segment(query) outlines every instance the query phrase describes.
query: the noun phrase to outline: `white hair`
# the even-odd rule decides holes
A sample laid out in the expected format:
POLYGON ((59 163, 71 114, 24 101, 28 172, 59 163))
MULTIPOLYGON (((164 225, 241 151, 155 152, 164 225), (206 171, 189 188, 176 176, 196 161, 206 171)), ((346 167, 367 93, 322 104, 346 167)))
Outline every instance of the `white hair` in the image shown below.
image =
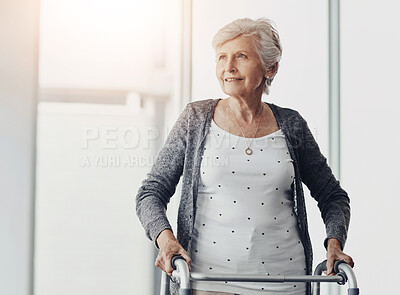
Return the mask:
MULTIPOLYGON (((241 19, 237 19, 226 25, 217 32, 213 39, 212 44, 215 50, 216 50, 226 42, 242 35, 252 37, 253 43, 256 51, 260 58, 262 65, 264 71, 273 70, 277 62, 278 66, 282 53, 282 48, 278 32, 273 25, 271 20, 264 18, 253 20, 249 18, 243 18, 241 19)), ((263 92, 269 95, 269 89, 279 67, 277 66, 274 76, 266 79, 263 92)))

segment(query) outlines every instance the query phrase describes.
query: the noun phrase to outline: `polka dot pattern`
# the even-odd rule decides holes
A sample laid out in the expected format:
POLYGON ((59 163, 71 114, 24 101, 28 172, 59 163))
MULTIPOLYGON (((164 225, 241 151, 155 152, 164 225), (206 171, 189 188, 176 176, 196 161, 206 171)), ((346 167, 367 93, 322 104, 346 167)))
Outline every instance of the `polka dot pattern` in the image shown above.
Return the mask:
MULTIPOLYGON (((283 133, 279 130, 271 135, 254 139, 252 146, 253 154, 249 156, 244 152, 247 147, 247 141, 237 135, 232 137, 213 122, 210 132, 206 137, 204 153, 202 159, 196 215, 195 215, 191 256, 192 260, 192 270, 204 273, 237 273, 238 268, 242 274, 266 274, 305 275, 305 267, 304 250, 299 238, 296 218, 293 213, 293 200, 291 194, 291 186, 294 176, 293 164, 288 151, 283 133)), ((222 291, 234 293, 242 293, 244 287, 248 295, 272 292, 278 294, 301 294, 306 286, 302 284, 281 284, 230 282, 195 282, 193 288, 200 287, 206 290, 222 291)))

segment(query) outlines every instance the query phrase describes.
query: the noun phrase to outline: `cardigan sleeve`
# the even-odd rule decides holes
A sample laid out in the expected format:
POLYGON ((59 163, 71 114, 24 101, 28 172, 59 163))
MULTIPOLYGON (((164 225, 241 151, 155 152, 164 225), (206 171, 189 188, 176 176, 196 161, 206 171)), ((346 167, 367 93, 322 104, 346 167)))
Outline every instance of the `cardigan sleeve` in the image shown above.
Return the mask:
POLYGON ((317 201, 326 229, 327 236, 324 242, 324 246, 327 247, 327 243, 330 238, 335 238, 339 240, 343 249, 346 241, 350 218, 350 201, 346 192, 341 187, 339 182, 333 174, 331 169, 328 165, 326 159, 321 152, 310 130, 306 121, 300 116, 302 125, 302 134, 301 138, 302 142, 299 146, 299 163, 302 180, 308 187, 313 198, 317 201))
POLYGON ((190 115, 190 105, 189 103, 181 114, 171 130, 164 145, 160 151, 150 172, 142 183, 142 185, 139 189, 136 198, 136 213, 145 231, 147 237, 154 242, 156 247, 158 248, 156 241, 157 237, 163 230, 168 229, 173 230, 166 216, 167 205, 174 193, 183 171, 188 119, 190 115))

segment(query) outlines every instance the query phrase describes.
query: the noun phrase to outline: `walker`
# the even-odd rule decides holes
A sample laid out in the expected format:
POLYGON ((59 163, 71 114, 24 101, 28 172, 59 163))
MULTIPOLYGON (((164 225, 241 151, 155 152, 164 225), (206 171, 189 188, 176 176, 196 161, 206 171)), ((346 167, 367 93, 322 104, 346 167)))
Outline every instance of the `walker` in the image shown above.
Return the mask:
MULTIPOLYGON (((190 281, 218 281, 241 282, 271 282, 275 283, 292 282, 312 282, 312 295, 320 295, 320 282, 337 283, 342 286, 348 282, 348 295, 358 295, 359 293, 356 277, 352 268, 343 261, 335 261, 334 268, 335 276, 322 276, 322 272, 326 269, 326 260, 322 262, 315 268, 314 275, 293 276, 277 275, 254 275, 227 275, 221 274, 211 275, 194 272, 190 273, 186 261, 180 256, 175 256, 172 260, 172 266, 174 270, 171 277, 179 283, 179 295, 191 295, 190 281)), ((162 275, 160 295, 169 295, 169 277, 164 271, 162 275)))

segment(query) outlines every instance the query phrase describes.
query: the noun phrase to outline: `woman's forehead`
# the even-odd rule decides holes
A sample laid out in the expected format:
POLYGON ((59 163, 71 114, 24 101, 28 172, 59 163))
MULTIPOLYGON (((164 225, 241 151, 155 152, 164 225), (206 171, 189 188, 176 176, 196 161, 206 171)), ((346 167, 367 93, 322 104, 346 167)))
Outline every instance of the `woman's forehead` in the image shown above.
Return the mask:
POLYGON ((250 53, 255 51, 252 37, 241 35, 233 39, 229 40, 224 43, 216 50, 217 54, 240 51, 246 51, 250 53))

